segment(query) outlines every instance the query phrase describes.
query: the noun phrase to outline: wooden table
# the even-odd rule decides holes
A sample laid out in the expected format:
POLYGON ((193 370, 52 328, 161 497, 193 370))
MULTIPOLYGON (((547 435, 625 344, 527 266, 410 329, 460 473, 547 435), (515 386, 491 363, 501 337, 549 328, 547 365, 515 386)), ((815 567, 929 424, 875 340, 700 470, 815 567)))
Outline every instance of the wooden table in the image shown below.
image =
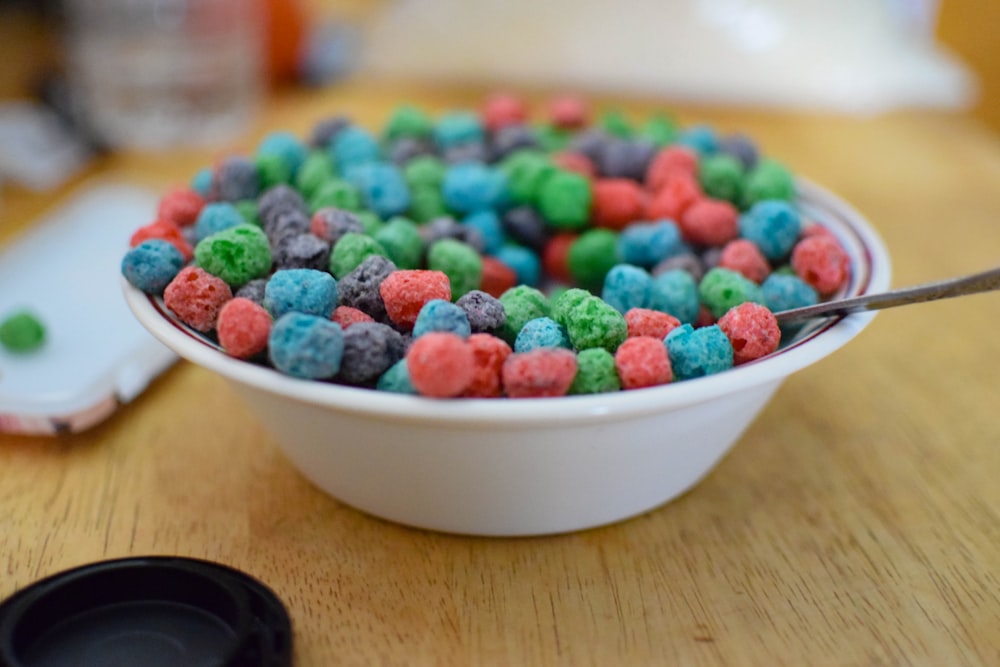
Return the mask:
MULTIPOLYGON (((91 432, 53 440, 0 435, 0 598, 55 571, 94 560, 136 554, 179 554, 222 561, 261 578, 284 599, 293 618, 298 665, 619 665, 1000 665, 1000 352, 1000 295, 985 295, 885 312, 854 343, 789 380, 727 458, 703 483, 681 499, 633 520, 577 534, 529 539, 476 539, 421 532, 364 516, 317 491, 294 470, 221 378, 186 363, 179 363, 137 400, 91 432)), ((841 193, 877 224, 894 258, 894 285, 907 285, 991 267, 1000 259, 1000 156, 996 137, 966 117, 917 112, 869 120, 685 108, 679 118, 747 131, 799 172, 841 193)), ((349 84, 320 93, 288 92, 272 98, 244 150, 270 128, 305 132, 316 119, 340 109, 369 124, 383 122, 395 101, 408 98, 438 110, 477 103, 482 92, 349 84)), ((6 192, 0 241, 8 240, 87 177, 138 180, 160 187, 182 181, 210 156, 194 151, 163 156, 118 155, 107 159, 55 196, 6 192)), ((622 107, 640 115, 656 105, 637 100, 622 107)))

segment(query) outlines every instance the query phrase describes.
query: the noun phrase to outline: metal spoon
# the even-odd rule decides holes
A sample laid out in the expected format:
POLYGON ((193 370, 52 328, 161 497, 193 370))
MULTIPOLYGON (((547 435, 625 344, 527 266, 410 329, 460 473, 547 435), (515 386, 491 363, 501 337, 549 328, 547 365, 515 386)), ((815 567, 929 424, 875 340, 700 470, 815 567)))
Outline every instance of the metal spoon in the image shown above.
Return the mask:
POLYGON ((776 312, 775 316, 779 322, 797 321, 811 318, 844 315, 856 312, 876 310, 910 304, 949 298, 996 290, 1000 288, 1000 266, 986 271, 966 276, 883 292, 824 302, 814 305, 776 312))

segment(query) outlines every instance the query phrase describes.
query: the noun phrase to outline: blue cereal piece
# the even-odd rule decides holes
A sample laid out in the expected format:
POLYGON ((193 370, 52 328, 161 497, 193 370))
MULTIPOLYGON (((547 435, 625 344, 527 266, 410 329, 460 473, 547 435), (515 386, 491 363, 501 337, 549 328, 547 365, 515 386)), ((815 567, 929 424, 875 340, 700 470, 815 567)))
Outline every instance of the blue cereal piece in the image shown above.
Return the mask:
POLYGON ((380 149, 377 139, 368 131, 358 126, 350 125, 340 130, 335 136, 330 144, 329 153, 333 160, 336 169, 343 175, 350 168, 358 165, 379 160, 380 156, 380 149))
POLYGON ((702 124, 693 126, 681 132, 678 138, 677 143, 697 151, 701 155, 710 155, 716 153, 719 149, 719 139, 713 128, 707 125, 702 124))
POLYGON ((183 255, 172 243, 159 239, 148 239, 130 249, 124 256, 121 263, 121 273, 131 285, 148 294, 160 295, 185 264, 183 255))
POLYGON ((513 348, 515 352, 526 352, 539 348, 556 348, 573 349, 566 329, 554 320, 548 317, 541 317, 527 321, 516 336, 513 348))
POLYGON ((653 279, 648 272, 641 268, 628 264, 617 264, 605 276, 603 285, 602 296, 603 300, 623 314, 633 308, 648 308, 651 300, 653 279))
POLYGON ((537 254, 526 247, 511 243, 507 243, 496 252, 493 256, 515 271, 518 284, 533 286, 539 284, 541 276, 541 261, 537 254))
POLYGON ((453 303, 440 299, 432 299, 423 305, 418 314, 412 333, 414 339, 431 332, 443 332, 452 333, 467 338, 471 333, 471 325, 465 310, 453 303))
POLYGON ((204 198, 208 198, 211 193, 213 174, 213 170, 208 166, 198 170, 192 178, 190 182, 190 188, 204 198))
POLYGON ((654 278, 650 288, 650 308, 658 311, 667 313, 675 317, 683 323, 693 323, 697 318, 700 308, 698 285, 691 273, 683 269, 678 268, 665 271, 654 278))
POLYGON ((801 230, 801 219, 799 214, 790 203, 779 200, 765 200, 755 204, 739 218, 740 235, 756 244, 766 258, 775 261, 788 256, 799 237, 801 230))
POLYGON ((477 162, 465 162, 449 166, 445 173, 442 185, 442 193, 445 205, 451 210, 461 214, 467 214, 485 210, 496 210, 507 200, 507 182, 503 172, 477 162))
POLYGON ((795 308, 815 305, 818 301, 818 295, 815 289, 796 275, 776 273, 771 273, 760 286, 763 294, 764 305, 773 312, 778 312, 795 308))
POLYGON ((683 324, 670 332, 664 339, 674 376, 677 381, 700 377, 720 372, 732 368, 734 361, 734 354, 731 342, 717 324, 696 329, 689 324, 683 324))
POLYGON ((262 306, 276 319, 290 312, 296 312, 329 318, 338 303, 337 280, 327 272, 311 269, 286 269, 276 271, 267 282, 262 306))
POLYGON ((689 250, 688 246, 684 243, 678 227, 675 222, 666 219, 653 222, 639 222, 628 225, 618 237, 618 253, 623 262, 646 268, 652 268, 664 259, 680 254, 689 250))
POLYGON ((376 384, 376 390, 394 393, 416 395, 419 393, 411 382, 408 368, 404 358, 390 367, 378 380, 376 384))
POLYGON ((346 384, 366 386, 375 382, 392 366, 403 358, 406 346, 402 334, 386 324, 371 322, 359 322, 347 327, 343 334, 343 353, 338 374, 335 379, 346 384))
POLYGON ((411 204, 410 190, 399 168, 389 163, 381 162, 368 162, 345 169, 345 178, 358 189, 367 208, 382 218, 388 218, 405 213, 411 204))
POLYGON ((325 379, 334 377, 339 371, 344 348, 344 336, 340 325, 326 318, 297 312, 289 312, 277 319, 272 326, 268 341, 269 358, 276 369, 286 374, 303 379, 325 379))
POLYGON ((485 139, 485 133, 481 120, 477 114, 467 111, 455 111, 441 116, 433 128, 433 139, 443 152, 454 146, 471 143, 482 143, 485 139))
POLYGON ((196 242, 219 232, 245 223, 246 221, 235 206, 227 202, 208 203, 201 209, 194 226, 196 242))
POLYGON ((494 255, 503 245, 506 240, 506 235, 500 219, 496 212, 489 210, 483 210, 467 216, 460 224, 465 228, 475 230, 483 238, 482 252, 489 255, 494 255))
POLYGON ((265 136, 258 146, 256 153, 257 156, 273 155, 278 157, 288 168, 290 174, 294 177, 305 160, 308 152, 306 147, 293 133, 285 131, 276 131, 265 136))

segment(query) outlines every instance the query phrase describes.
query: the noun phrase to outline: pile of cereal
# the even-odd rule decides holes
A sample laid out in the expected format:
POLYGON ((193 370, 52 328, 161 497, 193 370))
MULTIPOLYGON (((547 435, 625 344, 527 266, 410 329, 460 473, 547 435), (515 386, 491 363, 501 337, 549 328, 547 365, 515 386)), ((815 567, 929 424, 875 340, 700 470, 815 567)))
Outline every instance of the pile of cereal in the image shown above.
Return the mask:
POLYGON ((456 111, 434 117, 411 105, 399 106, 378 135, 340 116, 319 122, 307 142, 285 131, 269 134, 250 157, 229 157, 195 175, 190 187, 163 196, 154 222, 136 231, 122 263, 122 274, 138 289, 159 297, 184 324, 215 339, 227 353, 296 377, 429 397, 542 397, 636 389, 713 374, 774 352, 782 336, 772 312, 811 304, 836 292, 850 276, 847 254, 830 232, 801 218, 795 206, 794 177, 780 163, 760 156, 754 143, 742 135, 721 136, 708 126, 681 127, 668 115, 657 113, 638 125, 614 111, 594 119, 586 103, 572 96, 551 100, 540 122, 531 122, 526 104, 514 96, 496 95, 478 111, 456 111))

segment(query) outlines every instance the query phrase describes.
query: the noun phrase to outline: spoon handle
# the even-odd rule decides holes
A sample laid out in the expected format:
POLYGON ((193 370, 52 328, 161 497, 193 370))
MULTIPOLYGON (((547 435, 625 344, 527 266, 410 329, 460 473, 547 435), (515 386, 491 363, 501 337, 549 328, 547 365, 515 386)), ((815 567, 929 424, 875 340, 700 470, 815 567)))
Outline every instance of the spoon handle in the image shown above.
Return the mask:
POLYGON ((844 315, 856 312, 875 310, 984 292, 1000 289, 1000 266, 986 271, 965 276, 880 293, 870 294, 820 303, 815 305, 775 312, 775 316, 779 322, 786 322, 826 316, 844 315))

